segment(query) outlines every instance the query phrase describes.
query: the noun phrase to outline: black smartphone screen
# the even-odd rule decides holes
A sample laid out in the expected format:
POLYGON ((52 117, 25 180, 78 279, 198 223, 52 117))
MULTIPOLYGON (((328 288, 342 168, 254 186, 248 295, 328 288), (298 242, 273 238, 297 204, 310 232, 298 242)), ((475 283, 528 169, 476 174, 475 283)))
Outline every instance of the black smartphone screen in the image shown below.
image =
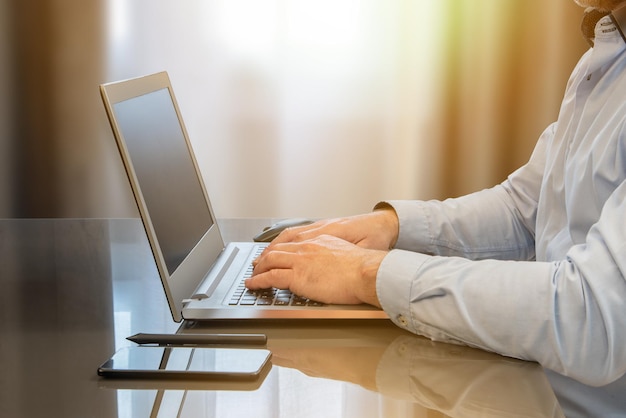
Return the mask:
POLYGON ((133 346, 121 349, 98 368, 98 375, 106 377, 155 378, 210 379, 253 379, 257 377, 268 363, 272 353, 265 349, 216 348, 194 347, 159 347, 133 346))

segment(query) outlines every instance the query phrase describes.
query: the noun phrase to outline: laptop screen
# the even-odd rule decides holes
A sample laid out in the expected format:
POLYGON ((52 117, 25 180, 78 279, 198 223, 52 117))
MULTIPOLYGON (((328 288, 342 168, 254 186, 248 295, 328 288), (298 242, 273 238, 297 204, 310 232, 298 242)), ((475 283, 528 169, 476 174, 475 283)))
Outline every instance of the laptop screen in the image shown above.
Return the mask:
POLYGON ((168 89, 166 88, 113 104, 113 108, 117 122, 125 141, 152 223, 156 236, 162 250, 167 268, 171 275, 214 223, 200 183, 198 179, 174 105, 168 89))

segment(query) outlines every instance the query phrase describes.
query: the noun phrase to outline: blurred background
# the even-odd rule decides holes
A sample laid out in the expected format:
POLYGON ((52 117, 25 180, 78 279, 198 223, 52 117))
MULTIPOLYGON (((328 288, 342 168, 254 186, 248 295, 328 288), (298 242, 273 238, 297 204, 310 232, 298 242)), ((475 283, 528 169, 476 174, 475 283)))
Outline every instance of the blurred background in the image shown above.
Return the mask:
POLYGON ((324 217, 367 212, 380 199, 429 199, 460 195, 497 184, 527 160, 540 133, 556 117, 570 71, 587 47, 578 30, 582 9, 569 0, 93 0, 0 0, 0 217, 137 217, 130 189, 99 97, 98 84, 164 70, 169 72, 217 217, 324 217))

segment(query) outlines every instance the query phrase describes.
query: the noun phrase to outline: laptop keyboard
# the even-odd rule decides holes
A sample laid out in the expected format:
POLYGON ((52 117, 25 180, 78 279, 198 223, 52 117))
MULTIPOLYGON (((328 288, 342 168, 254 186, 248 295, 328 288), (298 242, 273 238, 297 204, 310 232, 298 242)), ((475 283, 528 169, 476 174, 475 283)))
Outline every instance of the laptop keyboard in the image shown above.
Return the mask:
MULTIPOLYGON (((245 287, 245 280, 252 276, 253 270, 252 263, 247 268, 245 273, 230 299, 228 304, 232 306, 299 306, 325 306, 322 303, 298 296, 288 290, 272 288, 252 291, 245 287)), ((261 253, 264 247, 260 247, 253 258, 256 258, 261 253)))

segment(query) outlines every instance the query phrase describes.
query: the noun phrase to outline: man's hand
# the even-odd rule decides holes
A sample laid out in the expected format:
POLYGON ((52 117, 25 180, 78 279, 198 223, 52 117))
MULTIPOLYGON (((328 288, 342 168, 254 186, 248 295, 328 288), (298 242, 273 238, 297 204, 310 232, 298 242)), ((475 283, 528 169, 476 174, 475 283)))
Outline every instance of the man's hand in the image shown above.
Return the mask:
POLYGON ((382 250, 388 250, 397 242, 399 225, 395 211, 390 208, 373 211, 366 214, 349 217, 319 221, 309 225, 285 229, 272 243, 267 251, 272 251, 275 244, 290 242, 299 242, 312 239, 324 235, 329 235, 337 237, 364 248, 382 250))
POLYGON ((381 262, 386 255, 386 251, 366 249, 344 240, 330 235, 321 235, 311 239, 293 242, 275 242, 256 260, 253 276, 245 282, 249 289, 254 290, 274 287, 282 289, 288 289, 297 295, 324 303, 335 304, 353 304, 366 303, 380 307, 376 292, 376 275, 381 262))

